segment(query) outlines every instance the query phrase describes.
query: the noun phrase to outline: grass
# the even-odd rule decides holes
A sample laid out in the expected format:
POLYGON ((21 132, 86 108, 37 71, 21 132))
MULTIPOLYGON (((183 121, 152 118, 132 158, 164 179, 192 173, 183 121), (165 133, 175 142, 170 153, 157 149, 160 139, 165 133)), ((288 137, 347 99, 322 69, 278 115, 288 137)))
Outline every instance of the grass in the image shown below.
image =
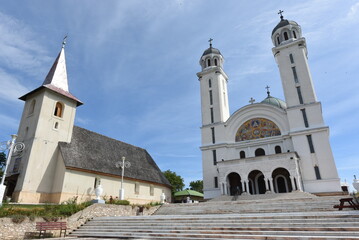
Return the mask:
POLYGON ((0 217, 12 217, 13 222, 20 223, 27 217, 31 220, 33 220, 37 217, 41 217, 48 221, 56 221, 60 218, 66 217, 70 216, 75 213, 82 210, 87 207, 92 203, 88 202, 77 204, 76 199, 72 200, 72 199, 59 205, 52 205, 48 204, 42 205, 16 205, 4 204, 0 209, 0 217))

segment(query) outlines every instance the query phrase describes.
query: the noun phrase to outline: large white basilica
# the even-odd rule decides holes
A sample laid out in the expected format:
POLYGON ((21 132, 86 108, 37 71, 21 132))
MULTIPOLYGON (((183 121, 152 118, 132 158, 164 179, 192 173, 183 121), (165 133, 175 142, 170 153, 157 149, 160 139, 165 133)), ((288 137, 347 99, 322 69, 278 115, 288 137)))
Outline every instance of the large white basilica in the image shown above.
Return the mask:
POLYGON ((200 60, 202 71, 197 73, 200 83, 202 119, 201 133, 202 137, 202 155, 204 190, 204 195, 206 199, 217 197, 222 195, 278 193, 297 191, 302 191, 319 194, 333 194, 341 191, 340 183, 329 141, 329 127, 324 124, 321 105, 316 96, 308 64, 306 41, 302 36, 301 27, 296 22, 284 19, 281 15, 281 20, 273 30, 271 38, 274 46, 272 51, 279 68, 285 98, 285 102, 272 96, 268 90, 268 96, 262 101, 244 106, 230 115, 227 90, 228 77, 223 68, 224 59, 220 51, 212 46, 205 50, 200 60))

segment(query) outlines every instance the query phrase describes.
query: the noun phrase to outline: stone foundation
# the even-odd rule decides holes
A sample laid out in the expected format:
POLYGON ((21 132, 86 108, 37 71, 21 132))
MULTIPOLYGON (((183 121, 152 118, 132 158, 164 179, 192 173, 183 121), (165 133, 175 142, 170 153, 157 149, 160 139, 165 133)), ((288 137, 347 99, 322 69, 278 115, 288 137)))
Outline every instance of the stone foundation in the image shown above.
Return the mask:
MULTIPOLYGON (((138 207, 127 206, 106 204, 93 204, 85 209, 73 215, 68 218, 60 219, 57 221, 66 221, 70 232, 74 229, 78 228, 82 224, 94 217, 113 216, 133 216, 137 215, 138 211, 138 207)), ((36 231, 36 222, 44 222, 45 220, 41 218, 37 218, 33 221, 31 221, 27 218, 21 223, 13 223, 11 218, 0 218, 0 239, 5 240, 17 240, 24 239, 27 235, 36 234, 40 233, 36 231)), ((148 209, 144 209, 143 215, 151 215, 160 207, 158 206, 148 209)), ((53 231, 53 236, 59 236, 59 231, 53 231)))

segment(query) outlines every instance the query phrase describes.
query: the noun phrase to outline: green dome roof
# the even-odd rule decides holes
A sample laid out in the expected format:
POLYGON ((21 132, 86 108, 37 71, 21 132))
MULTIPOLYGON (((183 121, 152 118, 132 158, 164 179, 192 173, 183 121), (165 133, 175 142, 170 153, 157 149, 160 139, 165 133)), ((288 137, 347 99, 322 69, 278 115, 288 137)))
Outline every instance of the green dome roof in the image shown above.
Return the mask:
POLYGON ((285 109, 287 108, 286 104, 283 100, 273 97, 269 95, 268 96, 268 97, 264 99, 261 103, 263 103, 273 105, 280 108, 285 109))

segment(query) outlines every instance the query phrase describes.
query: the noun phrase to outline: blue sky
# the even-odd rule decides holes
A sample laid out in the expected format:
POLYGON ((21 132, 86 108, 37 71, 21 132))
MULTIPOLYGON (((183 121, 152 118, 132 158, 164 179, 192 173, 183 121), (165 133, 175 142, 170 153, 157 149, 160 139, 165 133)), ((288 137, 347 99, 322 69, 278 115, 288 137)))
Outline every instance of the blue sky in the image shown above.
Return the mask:
POLYGON ((325 122, 330 126, 331 144, 340 177, 351 184, 354 174, 359 175, 359 131, 358 125, 359 85, 359 33, 357 29, 359 22, 359 2, 352 0, 255 1, 233 0, 222 1, 206 0, 188 1, 184 0, 78 1, 56 1, 35 0, 31 1, 2 1, 0 11, 0 141, 8 140, 11 134, 16 133, 24 104, 19 97, 41 85, 60 49, 63 37, 67 34, 66 57, 70 91, 86 104, 77 108, 76 125, 143 148, 147 149, 162 170, 170 169, 183 177, 187 185, 190 181, 202 178, 200 144, 200 128, 201 122, 199 84, 196 73, 200 71, 199 58, 208 46, 208 38, 214 38, 213 46, 219 48, 225 59, 224 69, 229 77, 229 101, 231 113, 247 104, 251 96, 259 102, 266 97, 266 85, 271 86, 271 95, 284 99, 278 69, 272 54, 271 31, 279 21, 278 9, 284 10, 284 17, 298 22, 307 41, 309 64, 318 98, 322 103, 325 122))

